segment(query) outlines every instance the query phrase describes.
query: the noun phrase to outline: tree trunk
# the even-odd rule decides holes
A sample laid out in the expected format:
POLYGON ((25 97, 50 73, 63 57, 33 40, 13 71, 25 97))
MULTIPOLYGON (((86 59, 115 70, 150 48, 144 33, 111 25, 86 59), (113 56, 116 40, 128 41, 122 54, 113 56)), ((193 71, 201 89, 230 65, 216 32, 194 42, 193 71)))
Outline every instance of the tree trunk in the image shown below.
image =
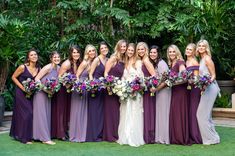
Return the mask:
MULTIPOLYGON (((114 34, 113 21, 111 15, 109 18, 110 25, 111 35, 114 36, 114 34)), ((114 7, 113 6, 113 4, 114 0, 110 0, 110 8, 114 7)))
POLYGON ((5 85, 7 79, 9 68, 9 62, 3 62, 5 63, 1 62, 0 61, 1 66, 0 71, 0 93, 2 93, 4 91, 5 85))

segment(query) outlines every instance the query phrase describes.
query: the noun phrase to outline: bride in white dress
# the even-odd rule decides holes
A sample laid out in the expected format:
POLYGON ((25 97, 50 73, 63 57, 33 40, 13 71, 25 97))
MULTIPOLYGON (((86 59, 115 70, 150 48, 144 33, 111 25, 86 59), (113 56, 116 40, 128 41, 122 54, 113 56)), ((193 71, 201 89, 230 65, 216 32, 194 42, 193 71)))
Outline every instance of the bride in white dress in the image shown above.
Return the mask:
MULTIPOLYGON (((120 144, 127 144, 131 146, 137 147, 141 145, 145 144, 143 137, 143 97, 141 94, 137 94, 136 98, 132 99, 133 98, 127 98, 126 100, 122 101, 121 100, 120 113, 120 121, 119 125, 118 130, 119 139, 116 141, 120 144)), ((122 79, 129 81, 133 81, 136 76, 140 77, 144 77, 142 70, 141 71, 142 65, 141 60, 137 60, 137 54, 135 50, 135 44, 131 43, 128 46, 126 54, 126 62, 124 71, 122 79)))

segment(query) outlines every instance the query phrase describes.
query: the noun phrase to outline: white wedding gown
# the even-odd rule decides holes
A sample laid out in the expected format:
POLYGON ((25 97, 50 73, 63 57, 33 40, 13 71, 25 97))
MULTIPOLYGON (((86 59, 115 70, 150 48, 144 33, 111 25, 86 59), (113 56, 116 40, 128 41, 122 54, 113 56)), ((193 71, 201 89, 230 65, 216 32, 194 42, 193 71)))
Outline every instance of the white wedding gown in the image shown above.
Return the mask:
MULTIPOLYGON (((133 98, 129 98, 124 101, 121 102, 120 111, 120 120, 118 130, 119 140, 118 138, 117 143, 122 144, 127 144, 131 146, 137 147, 141 145, 145 144, 143 137, 143 96, 139 94, 137 94, 136 98, 132 99, 133 98)), ((134 76, 143 77, 143 73, 141 69, 142 65, 140 61, 136 61, 136 69, 132 67, 131 66, 129 70, 125 69, 124 71, 123 78, 125 80, 131 81, 136 77, 134 76)))

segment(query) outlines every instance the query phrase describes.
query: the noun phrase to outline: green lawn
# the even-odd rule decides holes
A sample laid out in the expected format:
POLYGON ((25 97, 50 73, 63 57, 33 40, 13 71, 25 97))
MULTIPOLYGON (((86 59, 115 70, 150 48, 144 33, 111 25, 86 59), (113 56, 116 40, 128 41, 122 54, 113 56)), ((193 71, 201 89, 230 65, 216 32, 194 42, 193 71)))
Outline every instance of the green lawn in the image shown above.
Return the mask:
POLYGON ((53 146, 46 145, 41 143, 37 142, 31 145, 25 145, 13 140, 6 134, 0 134, 0 156, 35 156, 39 155, 52 156, 69 155, 67 156, 80 155, 88 155, 111 156, 115 155, 126 156, 136 156, 140 155, 143 156, 147 155, 152 156, 189 156, 187 155, 194 156, 235 156, 235 128, 216 127, 218 132, 221 137, 221 143, 217 145, 209 145, 211 146, 203 145, 182 146, 180 145, 158 145, 160 144, 145 145, 137 148, 124 145, 122 146, 116 143, 109 143, 105 142, 95 143, 74 143, 66 142, 55 140, 57 144, 53 146))

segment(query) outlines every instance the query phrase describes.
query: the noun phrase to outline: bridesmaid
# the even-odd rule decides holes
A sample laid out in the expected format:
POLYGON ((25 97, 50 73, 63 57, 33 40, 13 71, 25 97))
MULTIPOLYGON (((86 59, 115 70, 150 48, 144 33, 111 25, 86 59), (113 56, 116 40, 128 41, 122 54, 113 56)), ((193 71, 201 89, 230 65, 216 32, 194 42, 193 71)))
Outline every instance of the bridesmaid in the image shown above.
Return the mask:
MULTIPOLYGON (((88 101, 87 91, 81 97, 75 90, 72 94, 71 99, 71 110, 70 115, 69 134, 69 140, 72 142, 84 142, 86 141, 87 121, 88 101)), ((78 68, 76 75, 79 81, 85 81, 88 79, 88 75, 90 68, 92 62, 97 55, 97 53, 96 49, 92 44, 91 46, 90 44, 86 46, 83 60, 78 68)))
MULTIPOLYGON (((119 108, 120 106, 119 97, 115 95, 110 95, 106 94, 104 100, 104 123, 103 136, 103 140, 111 142, 115 142, 118 138, 118 134, 119 116, 119 108)), ((119 40, 116 45, 114 54, 111 57, 107 62, 105 68, 104 76, 112 75, 121 79, 124 69, 124 60, 125 54, 127 47, 127 42, 124 40, 119 40)))
MULTIPOLYGON (((189 139, 188 110, 188 103, 187 84, 185 83, 181 84, 175 84, 172 88, 172 94, 170 110, 169 125, 170 144, 179 144, 186 145, 190 144, 189 139)), ((185 67, 185 63, 183 59, 180 51, 176 45, 170 45, 167 50, 167 53, 168 63, 171 68, 171 70, 177 73, 178 73, 186 69, 185 67)))
MULTIPOLYGON (((87 128, 86 141, 91 142, 93 142, 102 141, 103 135, 103 130, 104 116, 103 107, 104 95, 103 91, 98 91, 100 92, 97 92, 95 97, 93 97, 89 96, 88 101, 88 123, 87 128)), ((97 79, 104 76, 105 65, 108 59, 107 59, 106 55, 108 54, 109 50, 107 45, 105 42, 101 42, 99 45, 99 49, 98 47, 100 53, 98 57, 95 58, 91 65, 91 68, 89 74, 89 78, 90 80, 97 79)))
MULTIPOLYGON (((47 91, 39 91, 34 94, 33 103, 33 136, 34 140, 39 140, 46 144, 52 145, 56 144, 55 142, 51 141, 51 98, 48 98, 47 91)), ((42 85, 46 80, 46 79, 57 78, 58 76, 58 72, 60 67, 58 65, 60 62, 60 57, 59 52, 55 51, 53 51, 50 57, 51 63, 43 67, 38 74, 35 79, 35 81, 41 81, 42 85)))
MULTIPOLYGON (((171 88, 165 86, 167 85, 163 82, 161 82, 161 84, 157 87, 156 98, 156 109, 155 136, 155 142, 157 143, 164 144, 168 144, 170 143, 169 136, 169 117, 171 98, 171 88)), ((153 45, 150 49, 149 55, 150 59, 150 60, 154 66, 157 72, 157 75, 161 78, 163 73, 167 72, 169 69, 167 64, 161 57, 159 51, 159 47, 155 45, 153 45)))
POLYGON ((213 63, 211 54, 209 44, 206 40, 200 40, 197 44, 197 53, 199 54, 201 61, 200 59, 199 75, 202 75, 209 74, 213 83, 209 85, 201 96, 201 97, 197 112, 197 118, 199 127, 201 134, 203 144, 208 145, 213 144, 217 144, 220 142, 220 138, 218 134, 215 129, 214 122, 213 124, 211 113, 212 115, 212 109, 217 96, 218 95, 220 90, 216 81, 216 76, 214 63, 213 63))
MULTIPOLYGON (((146 144, 155 143, 155 117, 156 111, 155 113, 156 108, 154 107, 156 107, 155 102, 156 104, 156 100, 155 96, 150 96, 150 91, 148 91, 144 93, 143 98, 144 116, 144 140, 146 144)), ((149 51, 148 46, 145 42, 139 42, 136 47, 137 52, 139 57, 142 61, 142 70, 144 74, 144 77, 155 76, 157 75, 153 66, 149 60, 148 55, 149 51)))
POLYGON ((32 144, 32 133, 33 129, 32 125, 33 117, 33 105, 32 98, 26 98, 25 94, 26 94, 25 88, 23 87, 22 82, 23 81, 24 81, 28 78, 34 79, 34 77, 38 74, 39 70, 38 63, 38 55, 36 51, 36 50, 31 49, 27 54, 26 59, 24 64, 19 66, 15 71, 12 76, 12 79, 16 86, 16 92, 14 102, 13 114, 11 127, 10 132, 10 136, 17 140, 18 140, 23 143, 30 144, 32 144))
MULTIPOLYGON (((67 93, 66 88, 65 86, 62 86, 58 93, 55 97, 52 106, 52 137, 64 140, 68 139, 67 138, 68 126, 69 122, 70 110, 71 94, 69 93, 67 93)), ((62 76, 64 73, 69 72, 73 74, 75 74, 79 65, 81 61, 80 60, 81 50, 79 46, 75 45, 70 48, 69 55, 68 59, 63 62, 59 71, 58 77, 62 76)))
MULTIPOLYGON (((190 90, 188 90, 189 94, 189 130, 190 142, 194 144, 201 144, 202 142, 201 135, 199 129, 197 120, 196 116, 197 110, 200 100, 200 89, 198 88, 196 88, 191 84, 189 79, 190 90)), ((196 45, 193 43, 191 43, 187 45, 185 52, 186 58, 187 56, 186 66, 186 70, 189 71, 193 72, 193 76, 198 76, 199 72, 199 64, 195 56, 196 50, 196 45)))

